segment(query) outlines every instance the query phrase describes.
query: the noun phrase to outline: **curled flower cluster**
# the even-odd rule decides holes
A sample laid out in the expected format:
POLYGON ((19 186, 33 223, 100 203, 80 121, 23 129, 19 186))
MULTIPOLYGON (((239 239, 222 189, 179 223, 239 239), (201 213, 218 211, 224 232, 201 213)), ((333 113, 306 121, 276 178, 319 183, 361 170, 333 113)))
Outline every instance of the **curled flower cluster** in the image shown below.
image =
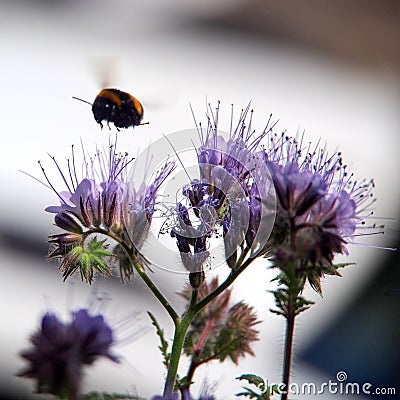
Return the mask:
POLYGON ((123 154, 117 153, 115 144, 111 144, 106 152, 98 150, 93 158, 88 160, 83 150, 83 178, 78 177, 74 151, 72 151, 72 161, 68 160, 68 174, 63 173, 61 168, 52 156, 67 190, 58 192, 48 178, 43 168, 42 170, 49 186, 57 195, 61 202, 59 206, 48 206, 45 211, 55 214, 54 223, 65 232, 49 236, 49 241, 54 247, 49 257, 61 259, 60 267, 65 280, 78 269, 84 281, 92 283, 95 270, 105 275, 110 274, 108 257, 115 256, 120 260, 121 277, 129 277, 133 271, 131 266, 126 263, 125 249, 135 252, 139 250, 147 235, 155 207, 157 194, 161 185, 174 168, 174 163, 168 161, 155 176, 153 181, 148 185, 143 183, 135 190, 135 184, 127 181, 127 168, 133 159, 128 159, 127 153, 123 154), (114 239, 118 242, 113 252, 108 251, 109 244, 104 240, 98 240, 93 234, 105 235, 114 239))
POLYGON ((237 126, 232 125, 228 138, 223 138, 218 129, 219 104, 214 113, 210 108, 207 127, 204 131, 199 124, 198 132, 201 140, 200 146, 196 149, 200 178, 193 180, 183 188, 182 193, 188 204, 181 202, 177 205, 178 222, 171 234, 176 238, 184 266, 189 271, 202 272, 208 256, 209 238, 214 237, 224 237, 225 259, 229 267, 235 270, 240 255, 244 255, 251 250, 255 251, 261 242, 268 237, 268 224, 272 226, 274 210, 274 190, 262 158, 260 158, 256 150, 271 128, 269 122, 261 135, 256 136, 251 126, 252 112, 249 105, 242 111, 237 126), (200 219, 200 228, 194 228, 194 218, 200 219), (266 199, 265 204, 260 200, 261 192, 266 199), (265 232, 256 235, 265 228, 265 232))
POLYGON ((18 375, 35 379, 37 383, 37 392, 54 394, 62 398, 77 398, 82 377, 82 370, 85 365, 92 365, 99 357, 105 357, 115 362, 119 362, 118 357, 112 354, 110 350, 114 342, 112 329, 105 322, 101 315, 91 316, 86 309, 82 309, 72 314, 72 321, 68 324, 62 322, 53 314, 47 314, 43 317, 40 330, 31 337, 32 348, 21 353, 22 358, 29 362, 29 366, 18 375))
POLYGON ((357 181, 347 170, 347 166, 343 164, 341 153, 328 154, 325 148, 316 147, 313 151, 309 146, 304 148, 301 141, 281 135, 271 137, 269 147, 265 147, 262 154, 273 179, 277 197, 277 211, 275 224, 269 243, 274 264, 283 269, 291 262, 295 262, 299 274, 304 276, 315 290, 321 293, 320 278, 325 274, 340 275, 333 263, 335 255, 342 253, 347 254, 347 244, 351 242, 357 229, 365 224, 365 219, 371 215, 370 207, 374 201, 372 194, 373 181, 357 181))
POLYGON ((307 279, 313 288, 321 293, 320 278, 325 274, 340 275, 333 263, 336 254, 347 253, 347 246, 353 239, 357 229, 365 224, 365 220, 371 213, 373 181, 358 181, 349 173, 340 153, 330 154, 318 145, 314 148, 284 134, 278 135, 272 132, 273 125, 270 120, 260 135, 251 128, 252 116, 249 107, 242 111, 236 126, 231 122, 231 129, 228 138, 221 136, 218 126, 219 104, 215 111, 209 110, 206 130, 199 126, 198 132, 202 143, 196 150, 201 179, 193 180, 181 190, 187 203, 180 202, 177 207, 178 222, 170 234, 176 238, 183 263, 187 270, 200 276, 209 257, 208 247, 211 237, 224 237, 225 258, 227 265, 233 270, 238 268, 248 253, 250 257, 263 256, 270 257, 274 265, 284 269, 291 260, 295 260, 303 278, 307 279), (200 219, 200 227, 194 225, 195 218, 200 219))

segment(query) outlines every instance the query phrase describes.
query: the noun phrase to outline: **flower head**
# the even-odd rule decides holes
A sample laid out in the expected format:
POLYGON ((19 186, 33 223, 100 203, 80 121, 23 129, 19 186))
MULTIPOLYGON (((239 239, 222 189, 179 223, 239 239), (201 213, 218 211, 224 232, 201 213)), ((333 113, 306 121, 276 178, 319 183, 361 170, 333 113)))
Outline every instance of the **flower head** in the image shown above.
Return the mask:
POLYGON ((372 196, 373 181, 357 181, 347 170, 347 166, 343 164, 341 153, 328 154, 325 148, 303 148, 302 141, 283 136, 272 136, 268 146, 262 151, 265 162, 270 171, 277 195, 277 213, 276 220, 269 244, 275 264, 283 269, 288 262, 295 262, 300 274, 307 278, 314 289, 321 293, 320 278, 326 273, 340 275, 333 264, 333 260, 336 254, 347 253, 347 245, 353 240, 356 230, 365 224, 365 219, 373 213, 369 210, 374 200, 372 196))
POLYGON ((177 207, 178 222, 172 234, 176 239, 183 263, 188 270, 195 269, 201 271, 202 265, 207 258, 205 251, 201 257, 192 248, 196 242, 201 244, 196 247, 208 249, 211 237, 224 239, 225 260, 228 266, 233 269, 237 267, 239 249, 243 251, 246 244, 248 248, 245 252, 252 251, 252 256, 261 249, 260 242, 266 241, 272 226, 271 218, 266 217, 274 214, 274 201, 261 201, 261 193, 266 197, 274 197, 274 189, 262 157, 258 155, 257 148, 270 129, 269 122, 262 134, 256 136, 252 128, 252 112, 249 105, 241 113, 236 127, 231 121, 231 128, 228 135, 223 136, 218 126, 219 114, 219 103, 215 111, 209 108, 207 115, 207 126, 205 130, 199 124, 198 129, 201 143, 196 149, 200 178, 194 179, 184 187, 182 193, 185 198, 177 207), (195 217, 201 221, 199 228, 194 222, 195 217), (259 231, 262 235, 256 236, 259 231))
MULTIPOLYGON (((133 272, 132 264, 126 262, 125 248, 134 253, 138 251, 146 238, 154 211, 159 188, 174 167, 173 162, 167 162, 148 185, 142 183, 136 190, 134 183, 127 180, 127 168, 133 159, 129 159, 127 154, 116 153, 116 144, 110 144, 107 151, 97 151, 94 157, 88 157, 82 147, 83 157, 82 176, 78 176, 74 150, 72 150, 72 158, 68 162, 67 173, 63 172, 59 164, 52 158, 66 187, 65 191, 58 191, 48 178, 43 167, 41 167, 48 185, 57 195, 61 204, 47 207, 46 211, 55 214, 55 224, 65 232, 49 236, 49 241, 53 248, 49 257, 61 259, 60 268, 65 279, 78 270, 85 281, 91 283, 96 271, 107 275, 111 273, 108 264, 111 256, 119 257, 121 276, 129 278, 133 272), (117 241, 117 245, 111 253, 108 249, 109 245, 105 240, 98 240, 90 235, 105 235, 117 241)), ((143 261, 138 254, 138 260, 143 261)))
POLYGON ((105 357, 115 362, 119 362, 118 357, 111 353, 111 348, 114 343, 113 330, 105 322, 102 315, 90 315, 87 309, 82 309, 72 314, 72 322, 63 324, 54 314, 47 313, 42 319, 41 328, 31 338, 32 348, 21 353, 21 357, 27 361, 28 365, 18 376, 35 379, 37 383, 37 393, 49 393, 62 397, 75 398, 79 391, 83 367, 91 364, 101 357, 105 357))

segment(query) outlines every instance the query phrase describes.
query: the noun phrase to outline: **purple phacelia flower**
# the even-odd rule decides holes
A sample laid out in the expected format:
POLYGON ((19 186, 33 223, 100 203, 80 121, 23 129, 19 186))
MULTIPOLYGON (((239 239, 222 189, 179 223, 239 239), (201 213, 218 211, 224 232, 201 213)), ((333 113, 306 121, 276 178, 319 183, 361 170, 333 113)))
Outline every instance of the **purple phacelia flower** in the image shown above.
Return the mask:
POLYGON ((46 211, 55 214, 55 224, 65 232, 48 237, 53 249, 48 257, 61 259, 60 267, 65 280, 78 269, 84 281, 91 283, 95 270, 106 275, 111 273, 108 264, 111 256, 117 256, 120 262, 121 279, 130 278, 133 272, 133 267, 127 260, 124 248, 119 243, 112 252, 108 251, 109 244, 104 240, 88 239, 91 234, 107 235, 122 244, 133 253, 137 254, 138 262, 145 263, 138 253, 146 238, 155 208, 157 194, 161 185, 174 168, 174 163, 168 161, 148 185, 143 183, 138 185, 127 180, 127 168, 133 159, 129 159, 127 154, 116 153, 116 144, 110 144, 107 151, 97 151, 94 157, 89 158, 82 147, 83 157, 82 176, 78 176, 74 150, 72 150, 72 158, 68 162, 66 174, 52 156, 52 158, 65 185, 67 190, 58 191, 48 178, 45 169, 41 166, 47 185, 55 192, 60 200, 60 205, 47 207, 46 211))
POLYGON ((207 114, 207 126, 204 130, 199 124, 200 145, 196 149, 200 178, 194 179, 184 187, 182 193, 185 198, 181 203, 187 211, 183 216, 177 207, 178 221, 172 235, 177 238, 178 249, 186 246, 186 251, 181 252, 181 257, 184 263, 193 265, 185 265, 187 270, 203 268, 200 261, 205 262, 207 257, 200 258, 194 250, 187 250, 196 243, 195 237, 201 239, 202 247, 207 248, 210 238, 223 238, 226 262, 230 268, 235 269, 238 259, 238 249, 253 256, 263 248, 261 243, 267 241, 272 225, 270 216, 274 216, 275 206, 274 201, 267 200, 263 202, 260 195, 274 198, 275 192, 267 169, 262 158, 257 153, 258 147, 271 128, 270 120, 262 134, 256 136, 252 128, 252 112, 249 105, 241 112, 238 123, 234 127, 232 120, 229 134, 224 137, 218 128, 219 112, 219 104, 215 111, 210 108, 207 114), (195 224, 194 218, 200 219, 200 226, 195 224), (247 243, 248 249, 243 250, 247 243))
POLYGON ((219 117, 219 105, 214 113, 210 110, 208 117, 208 124, 204 135, 201 129, 202 144, 198 150, 198 159, 201 175, 219 189, 214 191, 214 195, 220 198, 220 207, 225 206, 222 225, 224 226, 223 233, 225 244, 225 252, 227 263, 232 268, 236 268, 237 250, 244 242, 251 251, 251 256, 262 255, 264 250, 264 244, 268 237, 271 230, 275 213, 275 190, 269 172, 259 151, 259 147, 263 140, 271 131, 274 125, 269 118, 263 131, 258 136, 252 128, 252 111, 249 104, 240 114, 238 123, 234 127, 233 120, 233 108, 231 115, 231 125, 228 139, 223 138, 219 133, 218 123, 219 117))
POLYGON ((268 167, 273 181, 280 206, 287 212, 290 217, 296 217, 304 214, 314 204, 326 194, 327 186, 323 179, 320 175, 307 170, 300 171, 297 163, 293 162, 283 165, 277 164, 273 162, 267 162, 268 167))
POLYGON ((357 230, 365 225, 365 219, 372 215, 371 206, 375 200, 372 195, 373 181, 357 181, 347 170, 347 166, 343 164, 340 151, 331 155, 323 148, 307 146, 303 148, 302 141, 298 142, 295 138, 272 135, 268 144, 263 151, 263 156, 272 178, 277 194, 277 211, 276 220, 269 243, 269 250, 276 265, 284 269, 289 262, 296 262, 297 268, 303 272, 313 288, 321 294, 320 278, 325 274, 340 275, 333 263, 336 254, 348 254, 347 245, 353 241, 357 230))
POLYGON ((31 338, 32 348, 21 353, 21 357, 28 362, 28 366, 17 376, 35 379, 37 393, 49 393, 64 398, 74 399, 78 396, 83 373, 83 366, 92 364, 101 357, 105 357, 115 362, 119 362, 119 358, 110 351, 114 343, 113 330, 105 322, 101 315, 90 315, 87 309, 82 309, 72 314, 72 321, 68 323, 63 323, 53 314, 48 313, 42 318, 41 327, 31 338))

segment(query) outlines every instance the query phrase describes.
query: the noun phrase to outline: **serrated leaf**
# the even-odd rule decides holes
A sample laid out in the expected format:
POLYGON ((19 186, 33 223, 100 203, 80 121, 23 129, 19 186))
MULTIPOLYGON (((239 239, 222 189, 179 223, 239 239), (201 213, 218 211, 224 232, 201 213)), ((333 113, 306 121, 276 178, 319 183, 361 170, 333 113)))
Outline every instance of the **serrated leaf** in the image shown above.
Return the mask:
POLYGON ((249 381, 247 382, 256 386, 261 390, 264 391, 266 387, 265 382, 263 378, 257 375, 251 374, 244 374, 236 378, 236 379, 241 380, 245 380, 249 381))
POLYGON ((252 389, 244 386, 243 387, 247 392, 242 392, 235 394, 238 396, 244 396, 248 397, 252 399, 261 400, 271 400, 271 397, 275 394, 280 394, 279 387, 278 385, 268 386, 262 377, 252 374, 245 374, 235 379, 242 380, 247 380, 251 384, 257 386, 260 391, 259 394, 252 389))
POLYGON ((159 347, 161 353, 164 359, 164 362, 163 362, 167 369, 168 369, 169 365, 170 353, 169 355, 168 348, 168 343, 165 339, 164 335, 164 331, 160 326, 154 315, 150 312, 147 312, 152 322, 152 325, 156 328, 156 332, 160 340, 161 345, 159 347))

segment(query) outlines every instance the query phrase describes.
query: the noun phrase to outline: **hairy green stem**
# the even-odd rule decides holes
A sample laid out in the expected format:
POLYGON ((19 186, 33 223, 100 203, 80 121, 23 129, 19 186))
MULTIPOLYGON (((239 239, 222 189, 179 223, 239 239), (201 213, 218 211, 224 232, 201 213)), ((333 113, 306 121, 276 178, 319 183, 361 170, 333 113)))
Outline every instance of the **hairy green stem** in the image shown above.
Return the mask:
POLYGON ((197 289, 193 289, 190 303, 188 309, 182 318, 179 322, 175 323, 175 329, 173 343, 171 351, 169 363, 165 385, 163 395, 163 399, 167 398, 172 395, 174 389, 178 368, 181 355, 187 331, 196 313, 194 309, 197 301, 198 291, 197 289))
MULTIPOLYGON (((294 331, 296 312, 296 300, 298 297, 300 290, 298 279, 296 272, 296 267, 294 263, 289 263, 286 273, 288 280, 287 287, 288 285, 288 295, 285 315, 286 323, 285 343, 282 378, 282 382, 284 385, 284 391, 281 396, 281 400, 287 400, 288 396, 290 376, 292 360, 292 354, 294 331)), ((291 246, 295 247, 295 235, 292 239, 294 239, 291 246)))
POLYGON ((295 316, 296 316, 294 308, 291 300, 289 298, 286 320, 286 326, 285 343, 284 354, 283 375, 282 382, 284 385, 284 393, 282 393, 281 400, 287 400, 288 394, 290 375, 292 359, 292 352, 294 332, 295 316))
POLYGON ((173 321, 175 326, 174 336, 163 395, 164 399, 168 398, 173 392, 175 385, 179 363, 187 331, 193 319, 197 313, 231 285, 234 281, 255 258, 247 258, 245 262, 244 259, 248 252, 248 248, 243 251, 236 265, 224 282, 216 289, 197 304, 198 290, 193 289, 190 303, 188 309, 181 319, 172 306, 148 276, 142 267, 137 261, 133 253, 133 249, 124 242, 119 236, 112 233, 104 231, 100 229, 98 233, 106 234, 120 244, 125 250, 129 257, 132 264, 139 275, 162 305, 168 313, 173 321))
POLYGON ((197 290, 193 290, 190 304, 188 310, 179 324, 175 324, 175 330, 170 360, 163 397, 165 398, 172 394, 175 383, 179 362, 187 330, 189 327, 191 322, 196 314, 232 284, 237 277, 246 269, 255 258, 249 258, 241 265, 237 264, 237 268, 234 269, 220 286, 199 302, 197 304, 197 290))
POLYGON ((237 268, 233 269, 224 282, 216 289, 198 303, 196 304, 195 309, 196 313, 206 306, 209 303, 213 300, 221 293, 230 286, 241 273, 250 265, 254 258, 249 258, 241 265, 237 264, 237 268))
MULTIPOLYGON (((112 238, 120 244, 125 250, 130 259, 131 262, 137 272, 142 279, 154 295, 159 301, 168 313, 176 326, 180 320, 179 316, 172 306, 169 302, 152 281, 148 276, 142 267, 136 260, 132 250, 127 244, 116 235, 110 234, 110 232, 105 233, 112 238)), ((104 233, 103 231, 99 233, 104 233)))

